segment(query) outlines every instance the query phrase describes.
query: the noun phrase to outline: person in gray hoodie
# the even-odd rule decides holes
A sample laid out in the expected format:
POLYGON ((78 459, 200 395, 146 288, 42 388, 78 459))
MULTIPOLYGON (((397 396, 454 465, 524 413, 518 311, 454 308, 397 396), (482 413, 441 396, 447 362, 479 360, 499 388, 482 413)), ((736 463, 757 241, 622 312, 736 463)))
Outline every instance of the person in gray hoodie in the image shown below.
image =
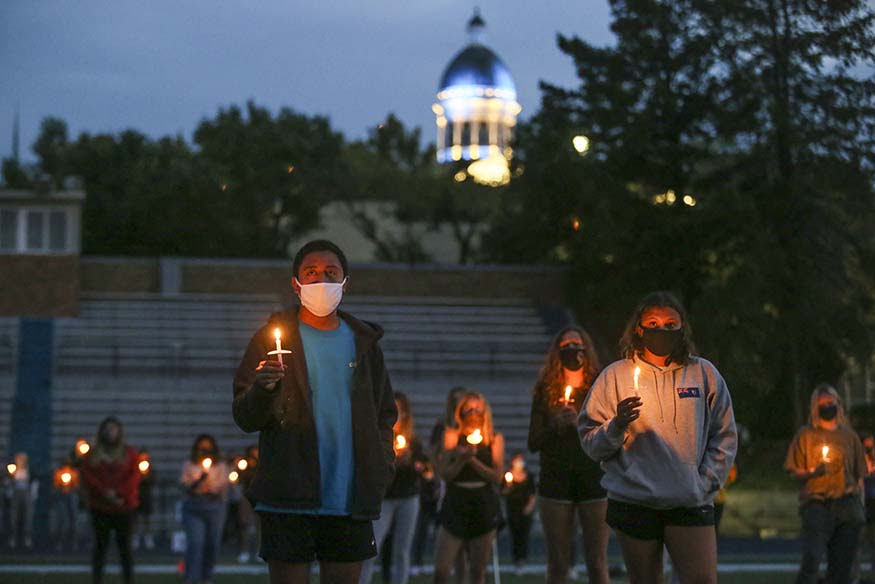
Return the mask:
POLYGON ((605 473, 601 483, 608 493, 607 523, 614 529, 619 539, 631 584, 661 581, 663 544, 667 549, 682 582, 716 582, 716 540, 713 499, 727 478, 737 450, 737 435, 731 398, 725 381, 712 363, 693 354, 692 332, 684 308, 670 292, 654 292, 645 297, 636 309, 620 342, 624 357, 605 368, 593 384, 578 418, 578 429, 583 450, 601 465, 605 473))

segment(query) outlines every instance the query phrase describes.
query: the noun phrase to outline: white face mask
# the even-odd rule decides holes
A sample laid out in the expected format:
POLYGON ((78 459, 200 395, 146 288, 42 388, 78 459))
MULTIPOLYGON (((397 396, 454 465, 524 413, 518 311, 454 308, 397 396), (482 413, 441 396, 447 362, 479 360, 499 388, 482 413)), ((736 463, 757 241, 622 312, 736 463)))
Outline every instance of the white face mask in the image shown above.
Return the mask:
POLYGON ((341 301, 343 293, 343 287, 347 281, 345 277, 341 283, 316 283, 304 285, 294 278, 300 287, 299 295, 303 306, 310 312, 316 316, 323 317, 330 315, 336 310, 341 301))

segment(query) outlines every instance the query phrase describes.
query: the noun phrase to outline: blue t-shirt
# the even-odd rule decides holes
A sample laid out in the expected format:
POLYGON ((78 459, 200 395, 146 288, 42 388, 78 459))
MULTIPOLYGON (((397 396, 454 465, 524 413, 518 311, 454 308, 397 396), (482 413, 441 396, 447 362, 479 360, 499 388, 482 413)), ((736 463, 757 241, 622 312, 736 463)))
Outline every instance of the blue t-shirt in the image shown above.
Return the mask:
POLYGON ((322 507, 315 509, 286 509, 257 504, 256 511, 327 515, 349 515, 348 509, 354 482, 354 454, 352 429, 351 396, 355 359, 355 346, 354 333, 342 319, 339 328, 332 330, 321 330, 299 322, 299 328, 307 366, 317 438, 320 470, 322 507))

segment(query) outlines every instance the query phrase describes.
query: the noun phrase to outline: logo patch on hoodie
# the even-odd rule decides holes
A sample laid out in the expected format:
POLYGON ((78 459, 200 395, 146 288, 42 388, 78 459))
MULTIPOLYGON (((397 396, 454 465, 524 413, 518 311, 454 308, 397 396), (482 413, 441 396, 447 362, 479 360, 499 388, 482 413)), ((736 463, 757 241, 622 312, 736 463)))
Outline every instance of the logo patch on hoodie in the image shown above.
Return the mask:
POLYGON ((679 398, 696 398, 700 397, 700 392, 699 387, 678 387, 677 391, 679 398))

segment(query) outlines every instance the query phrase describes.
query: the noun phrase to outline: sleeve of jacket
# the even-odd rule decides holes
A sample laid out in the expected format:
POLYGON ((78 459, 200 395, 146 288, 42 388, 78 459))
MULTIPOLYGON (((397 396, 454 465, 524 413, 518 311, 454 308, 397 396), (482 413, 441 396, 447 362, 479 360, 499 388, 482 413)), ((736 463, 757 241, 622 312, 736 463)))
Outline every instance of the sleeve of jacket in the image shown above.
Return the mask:
POLYGON ((271 412, 270 404, 279 392, 279 386, 272 391, 255 383, 255 370, 259 362, 265 357, 265 350, 263 344, 264 328, 253 336, 249 343, 236 373, 233 384, 233 400, 232 411, 234 420, 238 427, 245 432, 253 432, 263 430, 270 420, 271 412))
POLYGON ((726 482, 737 452, 737 432, 731 398, 728 388, 723 378, 715 368, 708 382, 714 385, 708 396, 709 418, 707 446, 699 470, 701 475, 709 482, 712 492, 716 492, 726 482))
POLYGON ((534 392, 531 408, 528 438, 528 448, 530 452, 535 453, 539 452, 543 447, 548 431, 548 426, 549 414, 544 396, 544 387, 539 383, 534 392))
POLYGON ((625 430, 618 427, 615 421, 618 400, 617 399, 615 368, 608 368, 603 371, 594 382, 581 409, 578 419, 578 432, 582 448, 591 459, 598 461, 603 461, 613 457, 622 446, 625 440, 625 430))
POLYGON ((384 357, 380 347, 376 344, 373 349, 374 353, 374 399, 377 409, 377 421, 384 452, 387 463, 394 470, 395 455, 394 450, 394 434, 393 427, 397 419, 398 413, 395 403, 394 394, 388 372, 385 366, 384 357))
POLYGON ((121 483, 118 487, 118 491, 124 500, 127 508, 132 509, 136 508, 139 504, 139 486, 142 476, 138 468, 138 453, 134 448, 129 448, 125 462, 125 471, 121 483))

